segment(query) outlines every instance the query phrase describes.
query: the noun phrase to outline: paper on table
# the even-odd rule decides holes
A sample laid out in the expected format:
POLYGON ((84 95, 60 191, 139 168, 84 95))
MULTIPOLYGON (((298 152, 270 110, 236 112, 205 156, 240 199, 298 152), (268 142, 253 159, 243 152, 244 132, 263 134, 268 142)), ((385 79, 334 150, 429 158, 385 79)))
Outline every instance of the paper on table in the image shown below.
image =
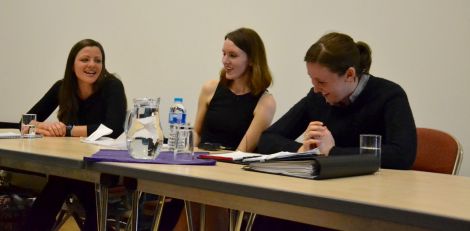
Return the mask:
POLYGON ((101 146, 110 147, 123 150, 127 149, 126 142, 126 137, 125 133, 122 133, 117 139, 113 139, 109 137, 104 137, 102 136, 108 135, 112 133, 112 129, 110 129, 104 125, 102 124, 101 124, 96 131, 86 138, 81 138, 81 141, 85 143, 89 143, 94 144, 101 146))
POLYGON ((315 174, 317 167, 313 160, 307 160, 303 161, 285 161, 263 162, 257 162, 251 163, 246 167, 244 169, 270 173, 285 175, 289 176, 293 176, 313 179, 318 174, 315 174))
POLYGON ((316 148, 302 153, 290 152, 283 151, 275 153, 268 155, 263 155, 256 157, 251 158, 247 158, 243 159, 243 162, 265 162, 263 161, 278 159, 306 155, 304 156, 311 155, 317 155, 319 154, 319 150, 320 149, 316 148))
POLYGON ((95 132, 94 132, 85 139, 87 141, 95 141, 100 138, 106 135, 112 134, 113 130, 109 128, 102 124, 100 124, 100 125, 95 132))
MULTIPOLYGON (((22 138, 21 134, 12 132, 3 132, 5 133, 0 133, 0 139, 18 139, 22 138)), ((27 137, 28 139, 35 138, 41 138, 44 136, 41 134, 34 134, 36 135, 31 135, 27 137)))
POLYGON ((19 133, 9 132, 4 132, 0 133, 0 139, 6 139, 21 138, 21 135, 19 133))

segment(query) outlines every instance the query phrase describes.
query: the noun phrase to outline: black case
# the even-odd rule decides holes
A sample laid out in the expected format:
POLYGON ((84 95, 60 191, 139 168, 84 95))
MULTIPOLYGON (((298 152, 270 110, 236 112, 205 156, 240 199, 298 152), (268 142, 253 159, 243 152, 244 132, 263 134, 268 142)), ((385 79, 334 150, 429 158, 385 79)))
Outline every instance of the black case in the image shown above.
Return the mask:
POLYGON ((375 172, 379 169, 380 165, 379 160, 375 155, 366 155, 355 155, 333 156, 319 156, 314 159, 314 166, 318 170, 315 172, 317 176, 313 179, 326 179, 343 177, 360 175, 371 174, 375 172))

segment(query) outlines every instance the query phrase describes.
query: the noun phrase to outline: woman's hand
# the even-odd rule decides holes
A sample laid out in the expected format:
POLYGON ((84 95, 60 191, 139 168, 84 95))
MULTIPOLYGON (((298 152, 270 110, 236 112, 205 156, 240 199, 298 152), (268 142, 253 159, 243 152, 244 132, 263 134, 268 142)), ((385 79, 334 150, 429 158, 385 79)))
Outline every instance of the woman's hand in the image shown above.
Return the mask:
POLYGON ((321 154, 328 155, 331 148, 335 146, 335 142, 333 137, 331 133, 326 126, 324 126, 322 122, 318 121, 312 121, 308 126, 304 134, 304 138, 303 145, 299 148, 298 152, 305 152, 314 148, 318 147, 321 154))
POLYGON ((66 132, 66 125, 61 122, 37 122, 36 127, 36 133, 43 134, 41 135, 48 136, 57 137, 61 137, 65 136, 66 132))

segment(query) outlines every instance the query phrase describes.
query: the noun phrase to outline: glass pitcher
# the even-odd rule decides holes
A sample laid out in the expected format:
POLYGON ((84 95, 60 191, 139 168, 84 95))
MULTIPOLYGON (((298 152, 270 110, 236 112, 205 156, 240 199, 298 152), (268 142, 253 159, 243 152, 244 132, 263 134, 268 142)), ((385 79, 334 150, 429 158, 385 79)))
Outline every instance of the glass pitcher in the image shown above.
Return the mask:
POLYGON ((130 155, 136 159, 155 159, 160 152, 163 142, 163 132, 161 128, 159 109, 160 98, 155 99, 147 98, 137 98, 133 100, 134 106, 128 114, 125 127, 127 147, 130 155))

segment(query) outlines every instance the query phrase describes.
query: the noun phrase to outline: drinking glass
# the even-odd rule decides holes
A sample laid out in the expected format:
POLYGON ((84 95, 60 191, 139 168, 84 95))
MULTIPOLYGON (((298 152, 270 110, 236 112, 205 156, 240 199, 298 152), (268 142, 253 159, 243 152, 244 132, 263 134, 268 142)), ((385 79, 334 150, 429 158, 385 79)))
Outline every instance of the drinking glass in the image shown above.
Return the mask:
POLYGON ((187 125, 179 125, 176 129, 176 146, 174 152, 174 159, 177 160, 192 160, 193 158, 194 143, 193 139, 194 137, 193 133, 193 129, 191 126, 187 125))
POLYGON ((35 137, 36 133, 36 128, 34 123, 36 120, 36 114, 23 114, 21 120, 21 136, 24 138, 31 138, 35 137))
POLYGON ((378 159, 380 164, 381 156, 381 137, 380 135, 370 134, 361 134, 360 137, 360 154, 370 154, 375 155, 378 159))

